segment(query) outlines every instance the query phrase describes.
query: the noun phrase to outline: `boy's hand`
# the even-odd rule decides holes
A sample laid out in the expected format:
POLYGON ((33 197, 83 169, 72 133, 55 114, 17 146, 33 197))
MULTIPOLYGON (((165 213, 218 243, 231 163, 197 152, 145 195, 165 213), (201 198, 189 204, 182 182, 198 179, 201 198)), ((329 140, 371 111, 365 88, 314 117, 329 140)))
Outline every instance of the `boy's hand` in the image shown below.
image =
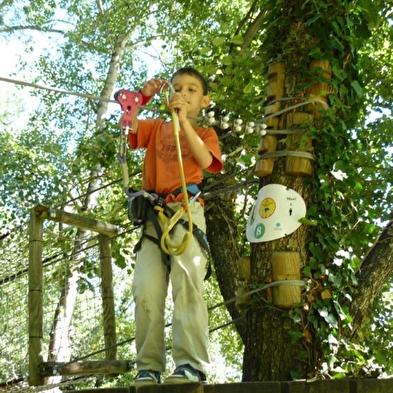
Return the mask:
POLYGON ((161 88, 166 85, 166 81, 162 79, 156 78, 150 80, 146 82, 141 90, 142 94, 145 96, 150 97, 154 95, 159 93, 161 88))
POLYGON ((189 108, 189 104, 185 97, 179 93, 175 93, 177 94, 174 94, 169 104, 169 109, 172 110, 176 110, 179 118, 179 122, 182 123, 187 120, 187 116, 189 108))

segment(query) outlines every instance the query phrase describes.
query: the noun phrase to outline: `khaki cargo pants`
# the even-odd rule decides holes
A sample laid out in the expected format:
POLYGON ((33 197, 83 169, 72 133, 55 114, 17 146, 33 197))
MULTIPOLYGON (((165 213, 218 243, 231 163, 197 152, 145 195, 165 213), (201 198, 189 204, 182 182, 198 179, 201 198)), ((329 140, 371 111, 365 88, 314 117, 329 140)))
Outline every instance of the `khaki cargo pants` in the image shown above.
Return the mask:
MULTIPOLYGON (((164 312, 169 280, 172 287, 172 297, 174 303, 172 333, 172 354, 176 367, 183 364, 189 364, 198 370, 205 373, 209 362, 208 353, 208 317, 207 308, 203 298, 204 288, 204 281, 207 259, 206 253, 201 247, 197 239, 193 235, 184 253, 171 256, 171 270, 170 275, 161 258, 161 252, 159 246, 147 238, 142 239, 141 247, 137 254, 133 285, 133 293, 135 305, 136 339, 137 359, 136 357, 137 370, 152 370, 161 372, 165 370, 164 312)), ((191 207, 193 221, 204 233, 206 229, 203 206, 197 201, 191 207)), ((180 244, 187 230, 179 223, 172 231, 171 240, 176 244, 180 244)), ((146 233, 155 237, 155 231, 153 226, 149 221, 146 226, 146 233)), ((172 203, 168 205, 175 211, 179 208, 180 203, 172 203)), ((185 221, 188 216, 184 215, 185 221)))

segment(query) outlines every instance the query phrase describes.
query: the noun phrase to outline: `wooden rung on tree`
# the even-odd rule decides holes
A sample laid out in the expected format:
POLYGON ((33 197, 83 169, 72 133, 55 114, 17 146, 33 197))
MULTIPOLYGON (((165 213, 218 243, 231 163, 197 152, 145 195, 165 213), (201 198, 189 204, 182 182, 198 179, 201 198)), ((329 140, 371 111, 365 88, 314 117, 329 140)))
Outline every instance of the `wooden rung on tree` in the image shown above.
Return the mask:
MULTIPOLYGON (((272 275, 273 281, 279 281, 300 280, 300 256, 299 252, 292 251, 288 252, 284 251, 285 252, 273 252, 272 257, 272 275)), ((273 287, 273 303, 276 307, 283 308, 290 308, 297 304, 301 301, 301 287, 294 285, 282 285, 273 287)))
MULTIPOLYGON (((261 178, 262 177, 269 175, 273 172, 274 164, 274 158, 262 158, 257 161, 255 169, 255 175, 261 178)), ((264 152, 259 154, 264 154, 267 152, 272 152, 276 151, 277 141, 277 136, 267 135, 263 137, 262 142, 264 148, 264 152)))
POLYGON ((249 290, 248 285, 251 276, 250 269, 250 258, 251 257, 248 256, 240 258, 238 268, 239 268, 238 272, 238 276, 239 284, 236 293, 237 298, 235 303, 237 307, 241 308, 250 302, 250 295, 247 294, 249 290))
POLYGON ((275 100, 284 96, 285 67, 284 62, 276 62, 269 65, 268 70, 267 98, 268 105, 265 110, 265 115, 271 114, 275 113, 280 110, 281 106, 281 102, 278 101, 274 102, 275 100))
MULTIPOLYGON (((309 159, 300 157, 288 156, 286 159, 286 174, 301 176, 311 175, 313 171, 312 163, 309 159)), ((288 150, 306 151, 309 152, 312 150, 312 140, 305 135, 299 134, 287 135, 286 142, 286 146, 288 150)), ((314 117, 312 114, 301 112, 296 112, 290 113, 286 116, 286 124, 287 128, 294 126, 299 126, 306 127, 312 124, 314 117)))
MULTIPOLYGON (((310 70, 316 73, 318 69, 322 69, 320 79, 324 79, 322 81, 314 84, 307 89, 307 96, 311 98, 318 97, 318 99, 327 104, 328 102, 328 94, 330 87, 328 83, 332 76, 332 71, 330 62, 327 60, 319 60, 315 59, 310 62, 309 67, 310 70)), ((317 109, 321 107, 321 104, 314 103, 307 106, 306 110, 311 113, 317 118, 321 117, 317 109)))
MULTIPOLYGON (((284 93, 285 71, 285 66, 283 62, 277 62, 269 65, 268 72, 267 97, 267 105, 265 109, 265 115, 273 114, 280 110, 281 106, 281 101, 275 101, 278 99, 283 97, 284 93)), ((274 158, 267 158, 258 160, 255 167, 255 175, 261 178, 271 174, 273 172, 274 164, 274 158)), ((258 150, 258 154, 262 155, 268 152, 272 152, 276 151, 277 143, 277 137, 274 135, 266 135, 262 137, 258 150)), ((278 118, 274 117, 266 120, 267 129, 277 129, 279 120, 278 118)))

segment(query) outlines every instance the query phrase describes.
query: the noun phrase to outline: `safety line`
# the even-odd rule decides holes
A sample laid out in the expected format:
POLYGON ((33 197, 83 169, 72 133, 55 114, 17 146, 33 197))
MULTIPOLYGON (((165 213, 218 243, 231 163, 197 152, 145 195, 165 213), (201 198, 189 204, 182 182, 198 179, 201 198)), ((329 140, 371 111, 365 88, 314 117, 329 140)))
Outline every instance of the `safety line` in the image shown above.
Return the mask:
POLYGON ((40 85, 24 81, 9 78, 5 78, 0 76, 0 81, 1 81, 18 85, 26 86, 39 89, 70 95, 77 96, 82 98, 86 98, 92 100, 99 100, 111 103, 115 103, 118 104, 118 102, 112 99, 106 98, 84 93, 73 92, 62 89, 44 85, 40 85))
MULTIPOLYGON (((0 75, 0 81, 45 90, 85 98, 92 100, 104 101, 110 103, 118 103, 117 101, 109 98, 97 96, 91 94, 74 92, 62 89, 44 85, 41 85, 24 81, 15 79, 2 77, 0 75)), ((262 123, 267 120, 278 116, 282 114, 302 106, 314 103, 319 104, 328 109, 328 106, 326 102, 318 98, 302 97, 288 97, 284 98, 279 98, 272 101, 267 105, 271 105, 277 102, 288 101, 297 101, 302 100, 304 101, 282 109, 274 113, 262 116, 261 121, 262 123)), ((142 105, 138 108, 157 112, 169 114, 171 113, 167 110, 163 110, 142 105)), ((190 116, 188 117, 199 121, 203 121, 203 118, 194 116, 190 116)), ((270 130, 266 130, 268 135, 270 130)))
MULTIPOLYGON (((119 105, 118 101, 105 97, 84 93, 75 92, 62 89, 50 86, 42 85, 37 84, 15 79, 2 77, 0 75, 0 81, 1 81, 18 85, 30 87, 38 89, 50 91, 54 92, 78 97, 96 101, 102 101, 119 105)), ((161 113, 170 114, 170 111, 154 108, 147 106, 142 105, 138 108, 148 110, 161 113)), ((203 120, 198 117, 191 116, 189 117, 198 120, 203 120)))

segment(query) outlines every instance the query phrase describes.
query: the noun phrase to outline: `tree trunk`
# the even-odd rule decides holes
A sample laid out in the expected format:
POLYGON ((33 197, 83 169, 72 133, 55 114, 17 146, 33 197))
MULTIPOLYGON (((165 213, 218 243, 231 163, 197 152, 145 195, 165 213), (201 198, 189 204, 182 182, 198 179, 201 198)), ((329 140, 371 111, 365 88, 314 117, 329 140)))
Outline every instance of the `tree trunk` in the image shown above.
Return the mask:
MULTIPOLYGON (((269 288, 253 295, 251 302, 252 306, 246 316, 246 337, 243 370, 243 380, 248 381, 258 381, 287 380, 293 377, 305 376, 314 369, 314 349, 305 326, 305 322, 301 309, 296 307, 292 310, 278 308, 273 306, 272 290, 269 288), (293 312, 292 318, 289 316, 293 312)), ((301 268, 308 264, 308 255, 306 247, 306 240, 309 236, 309 229, 304 224, 293 233, 283 238, 267 242, 251 244, 251 275, 253 287, 262 286, 272 282, 272 253, 276 251, 295 251, 300 254, 301 268)), ((310 189, 305 186, 303 178, 295 176, 286 176, 284 169, 285 162, 276 160, 273 175, 263 178, 262 186, 268 184, 283 184, 299 193, 308 204, 311 197, 310 189)))
MULTIPOLYGON (((256 166, 256 174, 261 178, 260 187, 270 184, 282 185, 299 193, 308 209, 313 199, 313 193, 307 178, 313 175, 313 163, 311 159, 312 141, 301 133, 315 125, 316 111, 312 105, 305 105, 307 99, 317 96, 321 99, 320 104, 326 106, 322 85, 310 90, 310 68, 314 67, 309 54, 316 41, 308 33, 303 21, 295 19, 294 15, 302 15, 304 2, 284 2, 277 14, 291 21, 284 31, 276 31, 273 37, 280 36, 279 40, 268 57, 279 58, 281 62, 273 63, 269 66, 267 77, 267 93, 265 116, 274 116, 265 121, 268 129, 291 131, 284 136, 267 135, 262 141, 258 151, 261 157, 256 166), (295 156, 299 152, 303 157, 295 156)), ((317 334, 308 325, 304 290, 299 302, 291 307, 275 306, 272 294, 276 290, 270 288, 252 296, 251 307, 246 316, 246 336, 243 369, 243 380, 248 381, 281 381, 296 378, 303 378, 315 372, 321 349, 317 334)), ((302 224, 296 231, 279 239, 251 244, 251 287, 262 287, 273 282, 272 255, 276 252, 296 252, 300 258, 300 267, 298 273, 301 279, 301 271, 309 262, 307 243, 312 237, 311 227, 302 224)))
MULTIPOLYGON (((236 221, 233 210, 233 202, 230 197, 223 196, 218 198, 213 201, 208 201, 206 207, 207 235, 210 247, 215 270, 221 293, 225 300, 234 298, 239 285, 238 275, 238 265, 240 257, 237 241, 238 238, 236 221)), ((235 324, 237 331, 244 342, 246 332, 244 322, 244 320, 237 320, 242 316, 242 312, 236 306, 235 301, 227 304, 227 308, 235 324)))

